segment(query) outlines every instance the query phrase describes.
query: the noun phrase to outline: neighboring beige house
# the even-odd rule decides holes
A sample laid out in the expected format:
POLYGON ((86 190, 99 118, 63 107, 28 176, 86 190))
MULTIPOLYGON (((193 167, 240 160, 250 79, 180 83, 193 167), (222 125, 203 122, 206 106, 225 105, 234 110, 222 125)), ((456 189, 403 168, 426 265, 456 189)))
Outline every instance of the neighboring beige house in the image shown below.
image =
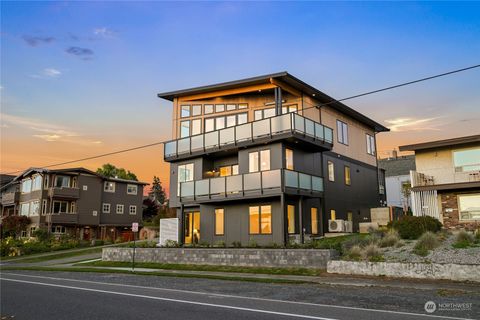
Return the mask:
POLYGON ((438 218, 447 229, 465 229, 474 230, 480 227, 480 134, 472 136, 401 146, 399 151, 415 151, 416 171, 410 171, 412 186, 412 209, 415 216, 428 215, 438 218))

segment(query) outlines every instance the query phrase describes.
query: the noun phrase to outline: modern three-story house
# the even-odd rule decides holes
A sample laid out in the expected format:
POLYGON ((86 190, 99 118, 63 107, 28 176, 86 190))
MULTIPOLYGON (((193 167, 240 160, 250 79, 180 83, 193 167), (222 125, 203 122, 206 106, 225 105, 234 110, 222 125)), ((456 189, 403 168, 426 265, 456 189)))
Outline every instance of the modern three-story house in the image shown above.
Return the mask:
POLYGON ((323 235, 327 229, 328 220, 348 220, 355 231, 359 222, 369 220, 369 208, 379 206, 384 199, 383 189, 379 189, 379 171, 377 166, 375 134, 389 130, 385 127, 285 72, 246 79, 159 94, 160 98, 173 102, 172 140, 164 144, 164 160, 170 163, 170 206, 176 208, 181 227, 179 241, 186 244, 202 242, 247 245, 251 240, 261 245, 284 244, 292 240, 302 242, 309 238, 323 235))
POLYGON ((129 231, 133 222, 142 222, 143 187, 146 183, 135 181, 105 177, 84 168, 58 169, 53 170, 37 168, 31 168, 22 173, 1 189, 2 216, 13 215, 17 214, 30 217, 32 222, 24 236, 32 236, 34 230, 41 228, 48 228, 55 235, 67 234, 84 240, 109 238, 113 240, 121 236, 128 237, 132 234, 129 231))
POLYGON ((401 146, 399 151, 415 151, 416 170, 410 171, 412 186, 412 212, 418 216, 428 215, 439 219, 447 229, 461 229, 476 230, 480 225, 480 135, 469 136, 401 146))

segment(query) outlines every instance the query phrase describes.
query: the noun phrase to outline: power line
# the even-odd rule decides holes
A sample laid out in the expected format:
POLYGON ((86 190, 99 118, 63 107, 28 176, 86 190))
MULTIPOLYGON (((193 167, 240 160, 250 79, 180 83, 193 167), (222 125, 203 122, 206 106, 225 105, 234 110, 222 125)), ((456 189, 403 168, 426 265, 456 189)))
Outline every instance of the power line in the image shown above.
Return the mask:
MULTIPOLYGON (((302 111, 314 108, 318 108, 335 103, 344 101, 368 95, 397 88, 441 77, 461 72, 480 67, 480 63, 479 65, 475 65, 464 68, 451 71, 440 74, 403 83, 371 91, 340 99, 332 101, 318 105, 309 107, 302 109, 302 111)), ((84 158, 69 161, 43 166, 41 168, 47 168, 69 164, 79 162, 90 160, 112 155, 123 153, 154 146, 163 144, 169 140, 167 140, 130 148, 102 154, 84 158)), ((25 170, 19 170, 6 174, 13 174, 22 172, 25 170)), ((300 110, 294 111, 298 113, 300 110)))

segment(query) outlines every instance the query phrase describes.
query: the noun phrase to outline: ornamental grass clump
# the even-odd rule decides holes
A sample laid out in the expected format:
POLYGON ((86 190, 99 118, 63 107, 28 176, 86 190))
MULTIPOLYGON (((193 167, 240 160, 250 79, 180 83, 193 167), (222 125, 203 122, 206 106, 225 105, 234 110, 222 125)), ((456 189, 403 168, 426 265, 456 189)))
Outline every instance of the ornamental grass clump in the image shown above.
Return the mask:
POLYGON ((347 251, 346 258, 349 260, 357 261, 361 260, 362 256, 362 248, 358 245, 354 245, 347 251))
POLYGON ((364 247, 363 252, 363 256, 366 260, 371 261, 381 261, 383 260, 381 248, 376 244, 375 243, 371 243, 364 247))
POLYGON ((474 235, 462 230, 457 234, 455 238, 455 242, 453 245, 454 248, 466 248, 473 245, 474 244, 476 239, 475 239, 474 235))
POLYGON ((429 254, 429 250, 430 251, 434 249, 440 245, 440 243, 437 237, 434 233, 430 232, 425 232, 418 240, 414 248, 414 253, 421 256, 425 256, 429 254))
POLYGON ((381 240, 380 238, 379 245, 381 247, 391 247, 396 246, 399 241, 400 241, 400 237, 397 231, 393 229, 390 229, 385 235, 381 240))

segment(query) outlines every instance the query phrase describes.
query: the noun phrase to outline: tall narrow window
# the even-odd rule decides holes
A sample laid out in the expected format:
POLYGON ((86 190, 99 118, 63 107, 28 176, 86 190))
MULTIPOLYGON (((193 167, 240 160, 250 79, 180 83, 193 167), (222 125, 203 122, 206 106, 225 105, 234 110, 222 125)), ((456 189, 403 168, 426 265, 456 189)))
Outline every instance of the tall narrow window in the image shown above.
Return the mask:
POLYGON ((311 233, 314 234, 318 234, 318 208, 312 207, 311 210, 311 233))
POLYGON ((334 167, 334 163, 331 161, 326 162, 328 163, 328 175, 329 181, 333 181, 332 182, 335 180, 334 167))
POLYGON ((375 140, 374 136, 367 134, 366 135, 366 140, 367 150, 367 154, 374 155, 375 155, 375 140))
POLYGON ((188 121, 181 121, 180 124, 180 137, 182 138, 190 136, 190 121, 186 120, 188 121))
POLYGON ((330 220, 336 220, 336 211, 333 209, 331 209, 330 212, 330 220))
POLYGON ((42 201, 42 214, 46 214, 47 212, 47 201, 48 200, 44 199, 42 201))
POLYGON ((220 209, 215 209, 215 235, 224 235, 224 211, 223 207, 222 209, 218 208, 220 209))
POLYGON ((295 232, 295 206, 293 205, 287 205, 287 217, 288 233, 290 234, 294 234, 295 232))
POLYGON ((252 234, 259 234, 260 229, 259 226, 259 206, 249 207, 249 233, 252 234))
POLYGON ((346 123, 339 120, 337 120, 337 138, 338 142, 343 144, 348 145, 348 126, 346 123))
POLYGON ((350 167, 346 166, 344 167, 345 183, 347 185, 351 185, 351 176, 350 167))
POLYGON ((192 163, 188 163, 190 164, 179 165, 178 168, 178 180, 177 191, 177 195, 180 196, 181 183, 184 182, 193 181, 194 168, 194 164, 192 163))
POLYGON ((250 152, 249 155, 249 171, 250 173, 259 171, 259 153, 257 152, 250 152))
POLYGON ((70 213, 76 213, 77 211, 76 206, 76 202, 74 201, 72 201, 70 205, 70 213))
POLYGON ((181 118, 188 117, 190 116, 190 106, 188 105, 182 105, 181 108, 181 118))
POLYGON ((260 153, 260 162, 261 160, 260 166, 260 170, 262 171, 266 171, 270 170, 270 150, 262 150, 260 153))
POLYGON ((292 170, 294 169, 293 160, 293 150, 287 148, 286 150, 285 148, 285 153, 286 169, 292 170))

